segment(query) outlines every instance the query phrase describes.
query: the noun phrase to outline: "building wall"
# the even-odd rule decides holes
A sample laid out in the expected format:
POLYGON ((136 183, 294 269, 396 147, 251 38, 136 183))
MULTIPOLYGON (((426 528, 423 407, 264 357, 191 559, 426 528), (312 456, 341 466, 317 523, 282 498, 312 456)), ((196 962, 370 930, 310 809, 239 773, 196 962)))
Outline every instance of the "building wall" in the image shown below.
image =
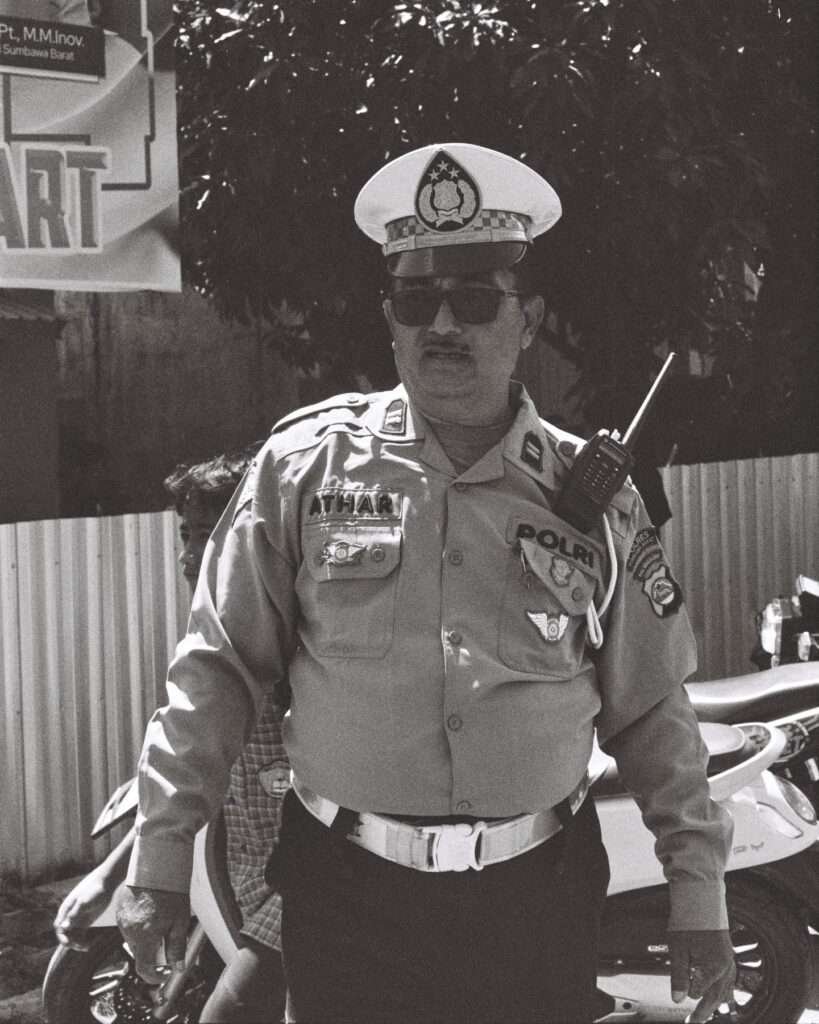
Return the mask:
POLYGON ((55 325, 46 320, 30 319, 0 319, 0 522, 12 522, 51 517, 58 514, 57 361, 55 351, 55 325))
POLYGON ((57 310, 64 323, 58 341, 62 460, 62 515, 87 515, 158 509, 167 504, 161 482, 177 462, 199 460, 265 437, 276 419, 299 404, 297 375, 276 354, 267 329, 227 323, 219 318, 211 303, 190 289, 178 295, 146 292, 105 294, 58 293, 57 310))

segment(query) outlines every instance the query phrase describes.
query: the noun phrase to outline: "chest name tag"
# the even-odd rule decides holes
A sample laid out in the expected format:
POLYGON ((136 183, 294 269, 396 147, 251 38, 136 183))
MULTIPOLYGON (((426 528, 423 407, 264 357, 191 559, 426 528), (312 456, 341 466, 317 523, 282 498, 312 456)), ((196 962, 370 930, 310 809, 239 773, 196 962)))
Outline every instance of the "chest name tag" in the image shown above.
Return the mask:
POLYGON ((401 520, 402 494, 378 489, 360 490, 337 488, 326 488, 313 493, 308 499, 307 508, 307 522, 316 522, 341 518, 346 520, 355 519, 401 520))

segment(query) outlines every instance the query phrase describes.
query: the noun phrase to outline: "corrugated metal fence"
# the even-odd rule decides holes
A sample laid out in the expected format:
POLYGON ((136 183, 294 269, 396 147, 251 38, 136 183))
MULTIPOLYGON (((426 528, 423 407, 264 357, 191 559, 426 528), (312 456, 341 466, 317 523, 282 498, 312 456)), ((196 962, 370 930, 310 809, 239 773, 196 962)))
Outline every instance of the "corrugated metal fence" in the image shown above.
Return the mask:
MULTIPOLYGON (((173 512, 129 516, 0 525, 0 767, 0 882, 9 872, 30 880, 75 862, 88 862, 108 849, 86 838, 96 815, 114 786, 132 774, 146 721, 163 696, 164 671, 186 620, 188 595, 176 565, 176 526, 173 512)), ((674 468, 663 471, 674 518, 663 530, 663 540, 684 590, 700 648, 700 679, 753 670, 748 658, 754 639, 754 615, 773 595, 791 592, 796 573, 819 574, 819 454, 674 468)))
POLYGON ((694 678, 707 679, 755 671, 748 658, 755 642, 755 615, 774 596, 792 593, 797 574, 819 577, 819 453, 783 457, 673 467, 662 472, 674 518, 662 529, 662 539, 677 578, 681 582, 698 644, 700 668, 694 678))
POLYGON ((0 733, 0 880, 10 872, 28 880, 72 862, 87 861, 101 852, 88 838, 89 829, 112 789, 133 773, 145 723, 159 701, 168 660, 186 620, 188 597, 176 565, 176 526, 173 512, 157 514, 31 522, 0 526, 0 707, 4 713, 0 733))

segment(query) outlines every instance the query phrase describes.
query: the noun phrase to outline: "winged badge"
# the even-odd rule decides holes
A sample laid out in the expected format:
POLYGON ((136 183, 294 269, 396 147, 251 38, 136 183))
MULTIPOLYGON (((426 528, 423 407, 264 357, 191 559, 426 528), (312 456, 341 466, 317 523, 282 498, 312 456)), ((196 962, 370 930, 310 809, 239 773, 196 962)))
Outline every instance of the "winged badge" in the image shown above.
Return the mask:
POLYGON ((569 616, 565 614, 553 615, 546 612, 527 611, 526 615, 536 628, 541 636, 546 642, 555 643, 559 641, 565 633, 569 620, 569 616))

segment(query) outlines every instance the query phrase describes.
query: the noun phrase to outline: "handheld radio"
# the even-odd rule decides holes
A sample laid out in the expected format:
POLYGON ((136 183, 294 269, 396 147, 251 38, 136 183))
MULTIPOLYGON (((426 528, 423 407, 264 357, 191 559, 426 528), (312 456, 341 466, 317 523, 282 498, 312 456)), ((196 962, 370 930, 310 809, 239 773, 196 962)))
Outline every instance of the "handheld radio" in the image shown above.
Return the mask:
POLYGON ((618 431, 599 430, 580 450, 554 508, 556 514, 582 532, 587 532, 597 523, 613 497, 622 486, 634 465, 633 450, 637 437, 675 355, 671 352, 621 440, 618 431))

